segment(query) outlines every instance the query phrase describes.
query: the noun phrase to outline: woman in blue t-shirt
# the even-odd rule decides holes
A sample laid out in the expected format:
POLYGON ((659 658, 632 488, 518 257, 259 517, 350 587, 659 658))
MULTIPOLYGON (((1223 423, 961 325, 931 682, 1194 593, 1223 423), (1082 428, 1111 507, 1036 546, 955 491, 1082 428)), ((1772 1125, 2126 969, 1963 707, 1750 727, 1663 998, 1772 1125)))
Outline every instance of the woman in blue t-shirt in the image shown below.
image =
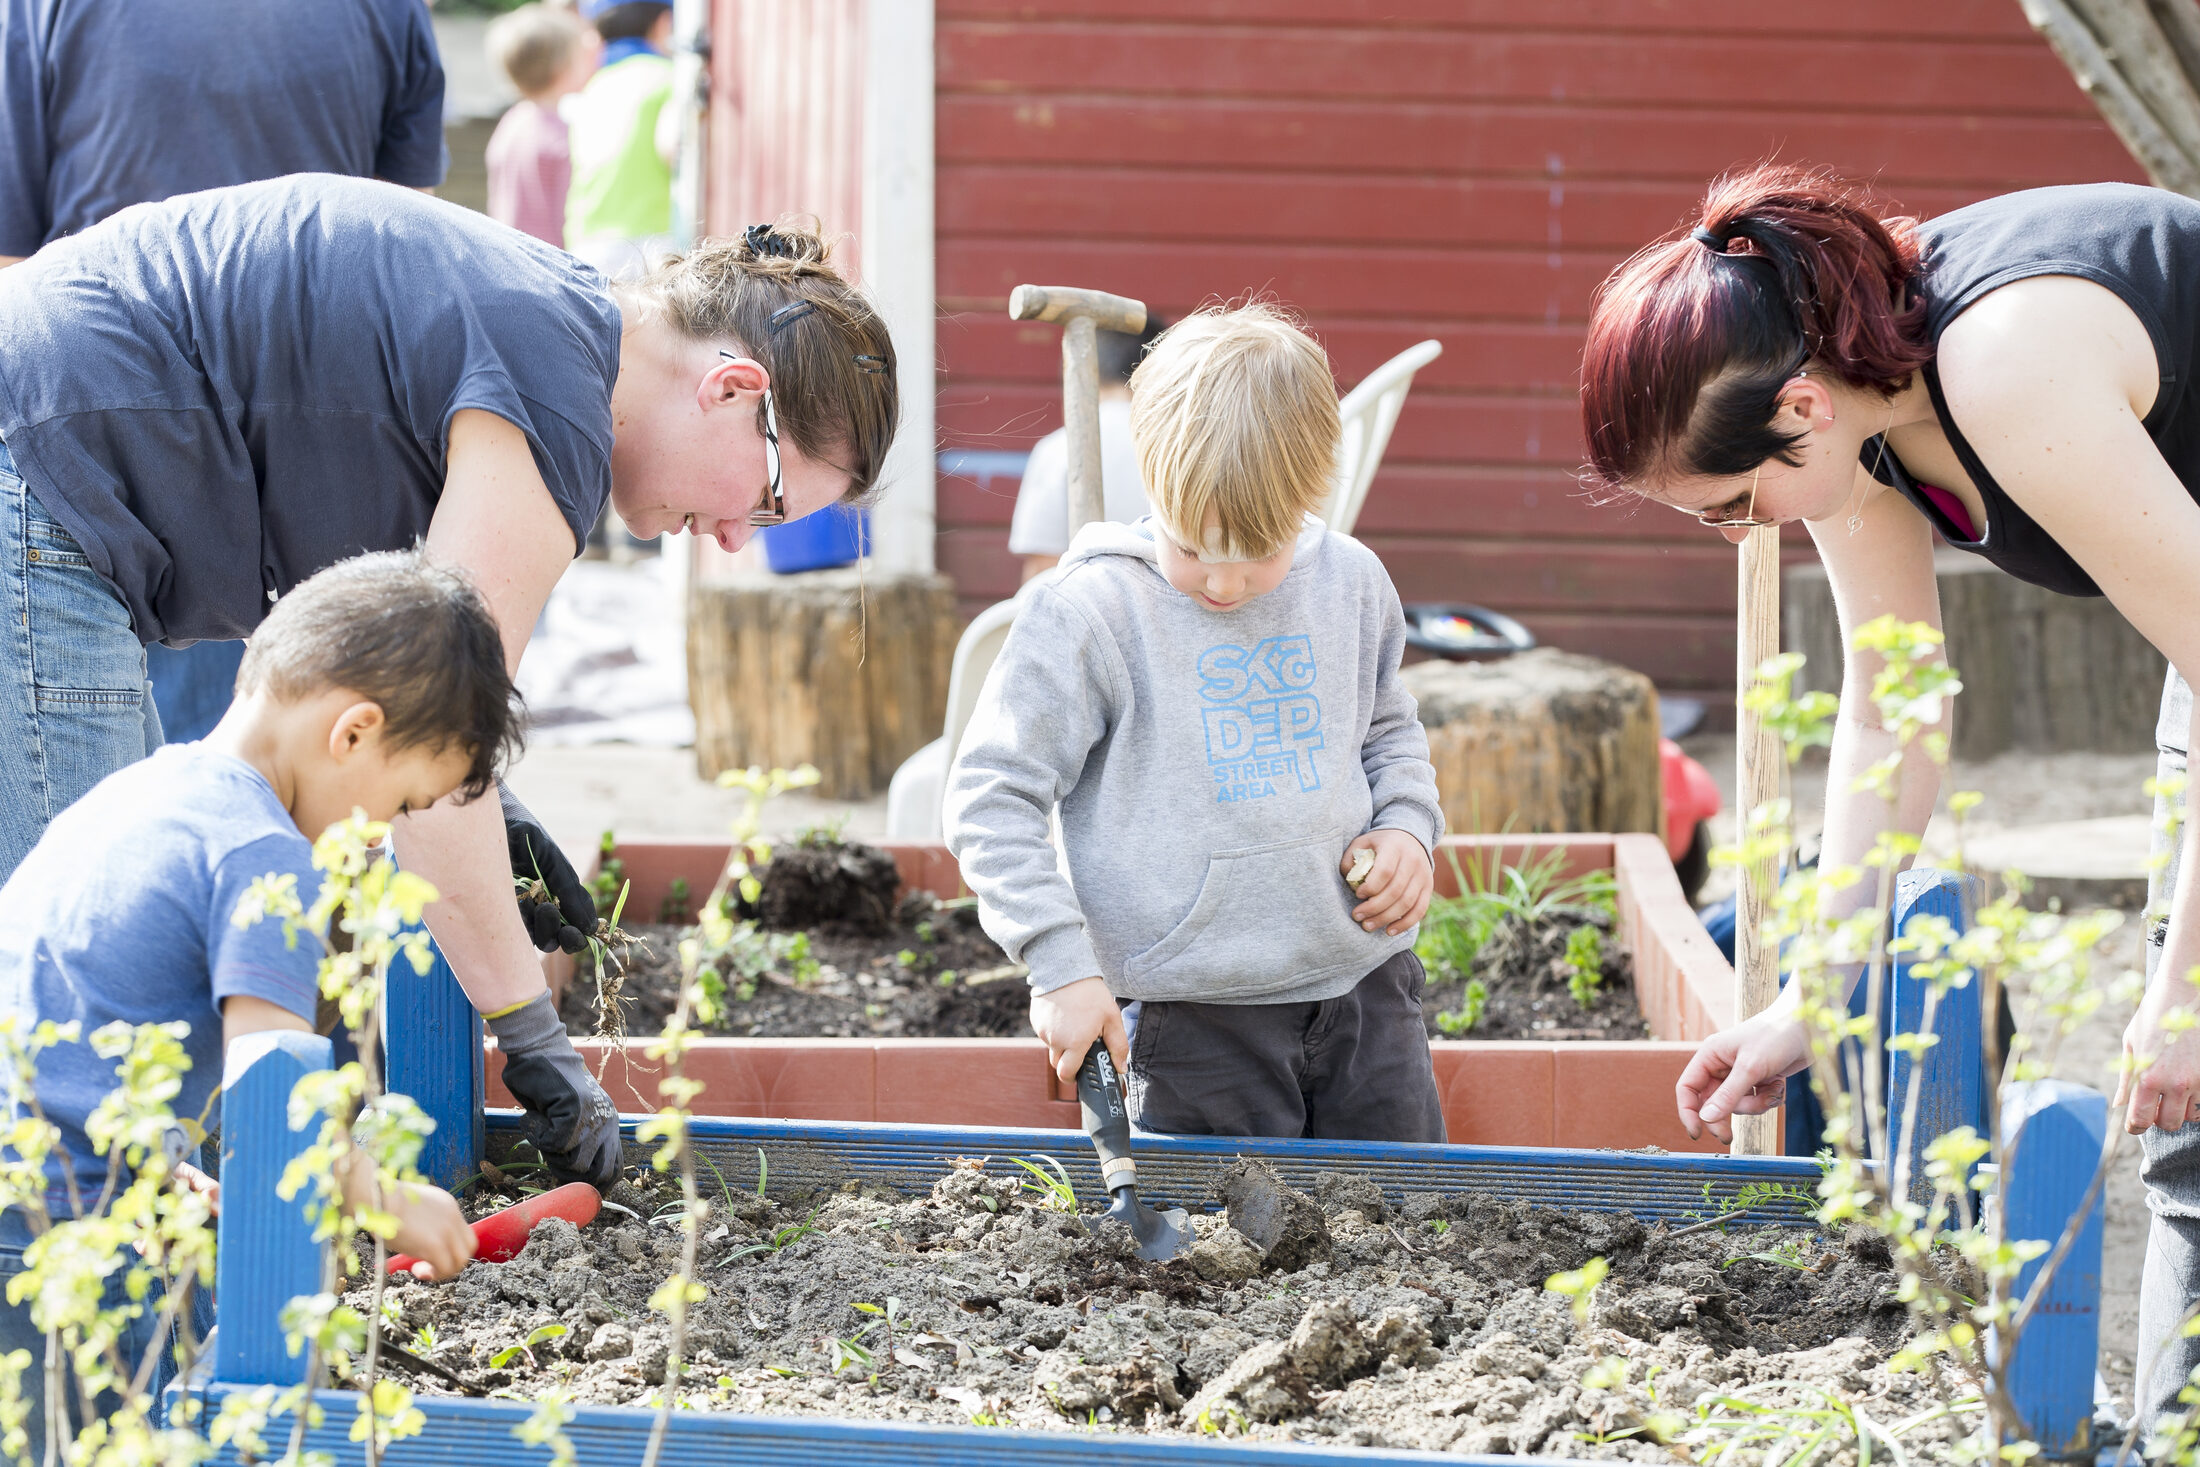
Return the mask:
MULTIPOLYGON (((328 175, 300 175, 130 208, 0 273, 0 578, 16 632, 0 645, 0 871, 11 872, 57 810, 161 742, 145 689, 143 645, 248 636, 274 599, 321 568, 356 553, 414 545, 469 572, 497 616, 514 669, 546 598, 606 502, 642 537, 686 529, 735 550, 758 526, 796 518, 874 487, 898 418, 893 346, 879 315, 832 270, 815 235, 757 225, 736 240, 706 242, 630 286, 615 286, 565 253, 465 209, 387 184, 328 175)), ((508 1054, 542 1057, 513 1088, 559 1170, 602 1183, 617 1163, 616 1117, 567 1044, 545 990, 535 946, 575 945, 596 920, 584 887, 534 819, 508 800, 414 812, 396 831, 402 858, 442 892, 428 925, 508 1054), (523 915, 512 902, 513 867, 542 870, 558 900, 523 915)))
MULTIPOLYGON (((1933 534, 2031 582, 2074 595, 2106 595, 2173 665, 2158 733, 2164 773, 2182 773, 2194 734, 2191 691, 2173 669, 2200 667, 2200 608, 2190 589, 2200 555, 2200 405, 2189 389, 2200 348, 2200 202, 2155 189, 2109 184, 2031 190, 1987 200, 1927 222, 1877 218, 1853 191, 1818 173, 1770 165, 1713 185, 1694 230, 1636 254, 1601 289, 1583 362, 1583 410, 1594 478, 1697 516, 1737 542, 1754 526, 1802 521, 1820 550, 1844 628, 1887 614, 1939 626, 1933 534)), ((2152 895, 2170 914, 2150 932, 2148 993, 2124 1035, 2126 1052, 2153 1062, 2122 1082, 2123 1124, 2143 1141, 2153 1220, 2142 1300, 2138 1402, 2148 1419, 2171 1406, 2200 1355, 2200 1340, 2171 1338, 2200 1285, 2200 1032, 2182 1032, 2200 992, 2174 978, 2200 968, 2199 821, 2185 820, 2183 844, 2152 895)), ((1857 868, 1884 825, 1921 834, 1935 802, 1940 772, 1930 759, 1906 759, 1893 813, 1857 777, 1896 748, 1867 698, 1877 659, 1849 652, 1831 752, 1821 866, 1857 868)), ((1726 1138, 1731 1115, 1767 1112, 1808 1059, 1792 990, 1765 1012, 1704 1042, 1678 1083, 1681 1120, 1726 1138)))

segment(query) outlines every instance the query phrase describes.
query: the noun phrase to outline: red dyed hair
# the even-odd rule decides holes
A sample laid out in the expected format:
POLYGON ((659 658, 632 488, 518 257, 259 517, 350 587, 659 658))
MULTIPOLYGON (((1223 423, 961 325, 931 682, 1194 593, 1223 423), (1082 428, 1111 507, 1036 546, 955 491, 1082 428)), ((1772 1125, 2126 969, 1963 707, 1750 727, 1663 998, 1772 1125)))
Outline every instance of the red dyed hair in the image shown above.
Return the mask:
POLYGON ((1857 188, 1824 171, 1768 164, 1714 181, 1701 204, 1699 230, 1724 246, 1716 249, 1694 231, 1650 245, 1622 264, 1597 292, 1584 351, 1581 398, 1592 486, 1615 490, 1654 474, 1737 476, 1772 458, 1799 464, 1795 439, 1771 426, 1781 389, 1809 361, 1853 386, 1890 394, 1932 356, 1921 303, 1909 289, 1920 267, 1911 218, 1878 218, 1857 188))

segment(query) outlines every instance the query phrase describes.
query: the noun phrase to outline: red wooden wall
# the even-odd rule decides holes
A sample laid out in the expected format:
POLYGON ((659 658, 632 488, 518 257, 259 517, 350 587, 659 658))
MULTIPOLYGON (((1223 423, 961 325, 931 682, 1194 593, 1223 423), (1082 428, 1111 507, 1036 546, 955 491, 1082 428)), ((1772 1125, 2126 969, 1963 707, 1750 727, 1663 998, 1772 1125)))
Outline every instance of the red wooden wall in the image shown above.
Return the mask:
MULTIPOLYGON (((1299 309, 1329 348, 1343 387, 1414 340, 1440 338, 1446 353, 1420 376, 1358 527, 1408 598, 1474 600, 1516 613, 1547 642, 1624 661, 1672 691, 1731 692, 1734 551, 1710 533, 1665 510, 1584 503, 1571 474, 1583 456, 1575 395, 1580 340, 1592 289, 1624 255, 1679 222, 1711 175, 1773 155, 1872 178, 1887 201, 1923 215, 2025 185, 2143 177, 2011 0, 1846 0, 1835 6, 1742 6, 1727 0, 938 0, 937 203, 941 447, 1022 448, 1059 423, 1057 332, 1006 320, 1007 293, 1019 281, 1095 286, 1139 297, 1171 318, 1210 298, 1264 289, 1299 309)), ((942 478, 937 555, 972 609, 1010 593, 1018 577, 1004 547, 1014 485, 942 478)))
POLYGON ((860 274, 864 0, 712 0, 712 51, 705 228, 712 235, 732 235, 751 223, 774 222, 783 214, 812 215, 835 243, 835 260, 848 273, 860 274))

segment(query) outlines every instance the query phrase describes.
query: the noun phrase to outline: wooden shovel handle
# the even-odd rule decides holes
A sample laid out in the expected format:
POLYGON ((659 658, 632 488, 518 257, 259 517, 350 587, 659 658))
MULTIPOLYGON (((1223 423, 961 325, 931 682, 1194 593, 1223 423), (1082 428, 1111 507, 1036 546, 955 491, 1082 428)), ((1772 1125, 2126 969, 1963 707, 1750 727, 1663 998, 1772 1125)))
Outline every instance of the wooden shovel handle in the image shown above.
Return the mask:
POLYGON ((1078 315, 1092 320, 1097 328, 1125 333, 1138 333, 1146 325, 1147 311, 1142 302, 1099 291, 1080 288, 1023 284, 1014 288, 1009 305, 1012 319, 1057 323, 1078 315))

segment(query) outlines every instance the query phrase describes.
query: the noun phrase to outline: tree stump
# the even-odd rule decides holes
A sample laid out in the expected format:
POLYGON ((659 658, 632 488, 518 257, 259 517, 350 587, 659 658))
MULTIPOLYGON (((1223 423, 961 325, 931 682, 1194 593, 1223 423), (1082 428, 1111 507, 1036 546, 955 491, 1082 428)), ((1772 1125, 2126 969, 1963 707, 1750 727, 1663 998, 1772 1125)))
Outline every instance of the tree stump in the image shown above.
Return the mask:
POLYGON ((703 778, 751 765, 791 768, 810 762, 821 772, 821 797, 858 800, 885 788, 899 763, 942 732, 949 670, 959 631, 951 582, 937 575, 884 575, 851 567, 789 575, 748 574, 692 587, 688 604, 689 690, 697 725, 696 760, 703 778))
MULTIPOLYGON (((1954 709, 1952 751, 1958 759, 1980 759, 2011 749, 2146 752, 2155 748, 2154 731, 2167 662, 2105 598, 2067 597, 2015 579, 1976 555, 1943 549, 1934 560, 1948 659, 1965 685, 1954 709)), ((1843 662, 1842 639, 1825 570, 1814 561, 1787 570, 1782 637, 1784 647, 1807 657, 1797 689, 1839 692, 1843 662)))
POLYGON ((1401 680, 1418 701, 1448 827, 1452 833, 1545 832, 1664 832, 1657 696, 1648 677, 1590 657, 1544 648, 1489 662, 1428 661, 1404 669, 1401 680))

